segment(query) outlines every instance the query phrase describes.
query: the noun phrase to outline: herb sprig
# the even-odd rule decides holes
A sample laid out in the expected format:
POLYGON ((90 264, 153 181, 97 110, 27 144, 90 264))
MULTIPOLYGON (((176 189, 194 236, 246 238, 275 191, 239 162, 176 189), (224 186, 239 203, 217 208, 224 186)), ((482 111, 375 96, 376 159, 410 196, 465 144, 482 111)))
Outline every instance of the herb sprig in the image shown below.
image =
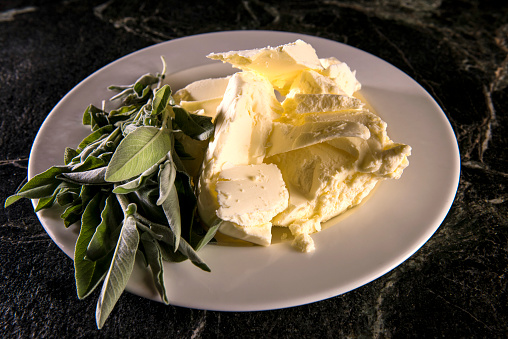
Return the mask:
POLYGON ((66 148, 64 155, 64 165, 54 166, 32 178, 4 203, 6 207, 22 198, 39 199, 34 211, 49 208, 56 204, 64 208, 61 217, 66 227, 76 223, 80 223, 80 231, 75 246, 74 263, 77 294, 80 299, 88 297, 102 281, 102 287, 97 305, 96 316, 97 328, 102 327, 126 286, 133 269, 137 253, 152 273, 153 280, 163 302, 170 303, 166 294, 163 275, 163 261, 180 262, 188 259, 195 265, 205 271, 211 271, 196 252, 213 239, 219 225, 219 220, 206 231, 196 222, 196 197, 192 179, 183 166, 181 159, 189 156, 174 136, 175 132, 182 132, 197 140, 206 140, 213 135, 214 126, 210 118, 189 113, 174 103, 170 86, 163 84, 166 63, 162 57, 163 69, 161 73, 143 75, 134 84, 127 86, 110 86, 109 90, 119 92, 109 100, 121 101, 119 108, 109 111, 90 105, 83 114, 83 124, 91 127, 91 133, 75 148, 66 148))

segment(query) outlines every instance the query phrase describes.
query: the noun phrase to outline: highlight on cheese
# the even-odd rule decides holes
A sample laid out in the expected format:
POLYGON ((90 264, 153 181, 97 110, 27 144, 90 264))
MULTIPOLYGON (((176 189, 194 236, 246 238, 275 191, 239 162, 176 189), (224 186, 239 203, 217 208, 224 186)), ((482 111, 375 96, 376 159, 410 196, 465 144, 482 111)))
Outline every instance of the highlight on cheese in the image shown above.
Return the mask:
POLYGON ((322 223, 359 204, 372 190, 379 181, 399 178, 407 164, 412 147, 391 141, 386 132, 387 124, 378 116, 367 109, 362 101, 353 95, 362 88, 353 70, 345 63, 333 57, 319 58, 311 45, 301 40, 275 47, 210 54, 208 58, 230 64, 239 71, 228 77, 195 81, 173 95, 177 104, 194 113, 214 117, 215 133, 208 145, 200 145, 194 162, 185 164, 198 176, 198 213, 205 224, 210 224, 218 217, 223 220, 218 232, 231 237, 266 246, 271 244, 273 226, 287 227, 293 237, 293 246, 304 253, 315 249, 311 234, 320 231, 322 223))

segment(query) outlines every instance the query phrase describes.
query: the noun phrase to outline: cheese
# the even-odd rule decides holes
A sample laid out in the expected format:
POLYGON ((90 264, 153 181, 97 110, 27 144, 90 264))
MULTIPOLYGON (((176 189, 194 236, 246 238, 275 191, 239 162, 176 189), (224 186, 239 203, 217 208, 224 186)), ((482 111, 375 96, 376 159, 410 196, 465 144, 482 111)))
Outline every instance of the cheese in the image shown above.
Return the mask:
POLYGON ((220 219, 236 223, 241 226, 254 226, 269 223, 273 217, 287 208, 288 204, 289 194, 287 190, 280 171, 276 165, 270 164, 260 164, 258 165, 251 165, 237 166, 221 171, 216 187, 218 198, 219 207, 216 213, 220 219))
POLYGON ((263 224, 252 226, 241 226, 235 223, 227 221, 223 221, 220 226, 218 232, 229 236, 234 238, 239 239, 259 245, 266 246, 271 245, 272 233, 271 235, 272 223, 270 222, 263 224))
POLYGON ((314 241, 313 240, 309 234, 298 234, 294 239, 292 243, 293 246, 302 252, 306 252, 306 253, 314 251, 315 249, 314 241))
POLYGON ((216 186, 221 171, 239 165, 261 164, 264 159, 267 139, 272 129, 272 121, 280 116, 282 108, 274 93, 273 88, 267 80, 252 72, 241 72, 233 75, 229 81, 221 102, 217 109, 217 115, 215 119, 215 132, 206 152, 203 163, 203 170, 199 179, 198 188, 200 192, 198 199, 198 210, 200 216, 206 224, 210 224, 216 216, 216 211, 219 207, 217 199, 216 186))
POLYGON ((219 229, 221 233, 261 245, 269 245, 271 241, 271 221, 273 217, 287 208, 288 204, 289 194, 282 177, 280 170, 274 164, 260 164, 256 165, 247 165, 231 167, 220 172, 216 185, 217 199, 219 207, 215 213, 223 221, 219 229))
POLYGON ((272 156, 276 154, 283 153, 293 150, 302 148, 326 141, 344 137, 356 137, 367 140, 370 136, 370 130, 360 123, 340 120, 329 122, 314 122, 301 125, 296 125, 289 123, 274 123, 272 132, 269 139, 267 152, 267 156, 272 156))
POLYGON ((216 60, 220 60, 232 64, 234 67, 242 70, 253 71, 261 75, 271 82, 274 88, 283 95, 287 94, 294 79, 302 70, 313 69, 320 70, 324 69, 312 46, 301 40, 298 40, 293 43, 279 46, 273 48, 269 47, 258 49, 209 54, 207 57, 216 60))
POLYGON ((204 156, 203 167, 199 180, 198 212, 207 225, 217 218, 222 220, 219 232, 229 236, 265 246, 271 243, 271 230, 273 226, 287 227, 294 238, 292 244, 298 251, 311 252, 316 248, 311 234, 321 231, 322 223, 361 203, 380 180, 398 179, 409 164, 410 146, 392 141, 387 134, 387 124, 377 115, 368 110, 363 102, 352 95, 362 87, 354 72, 346 64, 333 57, 319 59, 314 49, 307 42, 298 41, 277 47, 209 54, 209 58, 229 63, 241 70, 230 77, 191 84, 176 95, 182 105, 196 108, 215 118, 215 133, 204 156), (277 100, 276 91, 282 95, 281 102, 277 100))
POLYGON ((187 111, 207 116, 214 118, 217 114, 216 110, 222 99, 225 91, 229 82, 230 77, 204 79, 193 82, 185 87, 175 92, 173 98, 176 104, 186 109, 187 111))

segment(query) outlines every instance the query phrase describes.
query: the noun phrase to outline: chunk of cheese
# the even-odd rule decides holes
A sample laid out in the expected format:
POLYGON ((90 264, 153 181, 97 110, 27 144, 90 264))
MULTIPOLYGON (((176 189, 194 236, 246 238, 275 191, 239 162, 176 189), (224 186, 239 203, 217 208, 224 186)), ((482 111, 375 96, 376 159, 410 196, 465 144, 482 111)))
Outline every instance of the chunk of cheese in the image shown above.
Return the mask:
POLYGON ((302 70, 313 69, 320 70, 324 69, 313 47, 300 39, 292 43, 275 47, 269 47, 258 49, 237 51, 233 51, 224 53, 213 53, 206 56, 209 58, 229 63, 234 67, 242 70, 253 71, 261 75, 270 81, 276 90, 283 95, 287 94, 294 79, 302 70))
POLYGON ((254 226, 269 223, 273 217, 287 208, 289 195, 284 182, 280 171, 276 165, 272 164, 260 164, 256 165, 247 165, 231 167, 222 171, 216 184, 216 189, 218 196, 219 207, 216 213, 218 217, 224 220, 232 222, 242 226, 254 226))
POLYGON ((272 87, 267 80, 252 72, 241 72, 233 75, 229 81, 221 102, 217 109, 217 115, 215 119, 215 132, 206 152, 203 163, 203 170, 200 176, 198 187, 200 192, 198 198, 198 210, 200 216, 206 224, 210 224, 216 216, 216 211, 219 207, 217 199, 216 185, 222 170, 240 165, 261 164, 265 157, 267 139, 272 129, 272 121, 278 118, 282 112, 282 106, 276 98, 272 87))
POLYGON ((221 171, 216 185, 217 197, 219 207, 216 213, 219 218, 223 220, 219 229, 221 233, 261 245, 269 245, 271 241, 271 221, 273 217, 287 208, 289 195, 280 171, 275 164, 259 164, 253 165, 236 166, 221 171))
MULTIPOLYGON (((218 232, 261 245, 268 245, 271 240, 272 225, 288 227, 294 237, 293 246, 303 252, 313 251, 315 246, 310 234, 321 231, 321 223, 359 204, 381 180, 399 178, 407 165, 411 149, 408 145, 395 143, 388 137, 385 123, 380 117, 366 109, 364 103, 352 95, 362 87, 349 66, 333 57, 319 59, 311 45, 300 40, 277 47, 209 54, 209 58, 230 63, 241 71, 230 77, 223 94, 181 96, 189 107, 205 107, 211 97, 222 99, 216 110, 215 133, 206 153, 199 182, 198 210, 203 221, 209 224, 217 217, 223 220, 218 232), (275 95, 275 90, 284 96, 281 104, 275 95)), ((190 85, 188 92, 200 91, 212 82, 190 85)))
POLYGON ((175 92, 173 96, 175 103, 190 112, 207 116, 214 118, 217 114, 217 108, 222 100, 225 91, 229 82, 230 77, 204 79, 193 82, 185 87, 175 92))

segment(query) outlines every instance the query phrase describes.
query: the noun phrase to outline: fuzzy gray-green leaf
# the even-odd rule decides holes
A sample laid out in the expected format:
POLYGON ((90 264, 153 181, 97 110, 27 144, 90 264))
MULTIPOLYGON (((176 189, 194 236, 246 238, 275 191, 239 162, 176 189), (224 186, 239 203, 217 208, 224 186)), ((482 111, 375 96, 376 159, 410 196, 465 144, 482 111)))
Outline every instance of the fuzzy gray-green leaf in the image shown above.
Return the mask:
POLYGON ((102 199, 101 195, 97 195, 90 201, 82 215, 80 232, 77 240, 75 246, 74 258, 75 278, 78 297, 81 299, 86 297, 95 287, 102 277, 104 272, 97 277, 96 268, 96 262, 85 260, 86 250, 96 228, 101 222, 100 214, 102 199))
POLYGON ((99 225, 97 226, 94 234, 90 241, 86 250, 86 257, 90 260, 97 260, 103 257, 115 247, 118 235, 117 229, 120 224, 123 217, 122 211, 114 194, 110 194, 107 198, 103 209, 101 213, 101 220, 99 225))
POLYGON ((158 243, 156 239, 154 239, 148 231, 142 234, 141 238, 145 252, 145 256, 148 263, 151 269, 154 282, 157 289, 161 298, 165 304, 169 303, 165 288, 164 279, 163 264, 161 250, 158 243))
POLYGON ((169 132, 166 130, 148 126, 144 126, 138 128, 129 134, 121 141, 108 166, 106 173, 106 180, 110 182, 118 182, 130 179, 142 173, 151 167, 167 154, 171 150, 172 146, 171 138, 169 132))
POLYGON ((175 237, 175 242, 174 247, 175 253, 179 246, 181 235, 181 221, 180 208, 178 194, 177 190, 174 184, 171 185, 168 193, 166 199, 162 201, 161 205, 168 221, 170 227, 175 237))
POLYGON ((154 96, 152 107, 152 111, 151 114, 153 115, 157 115, 161 113, 165 109, 169 102, 171 98, 171 89, 169 85, 164 85, 164 86, 157 90, 154 96))
POLYGON ((118 241, 109 270, 104 280, 102 288, 97 305, 96 312, 96 320, 99 330, 103 326, 105 322, 125 288, 132 272, 134 265, 137 250, 140 238, 136 225, 136 219, 132 216, 128 216, 125 220, 118 241))

